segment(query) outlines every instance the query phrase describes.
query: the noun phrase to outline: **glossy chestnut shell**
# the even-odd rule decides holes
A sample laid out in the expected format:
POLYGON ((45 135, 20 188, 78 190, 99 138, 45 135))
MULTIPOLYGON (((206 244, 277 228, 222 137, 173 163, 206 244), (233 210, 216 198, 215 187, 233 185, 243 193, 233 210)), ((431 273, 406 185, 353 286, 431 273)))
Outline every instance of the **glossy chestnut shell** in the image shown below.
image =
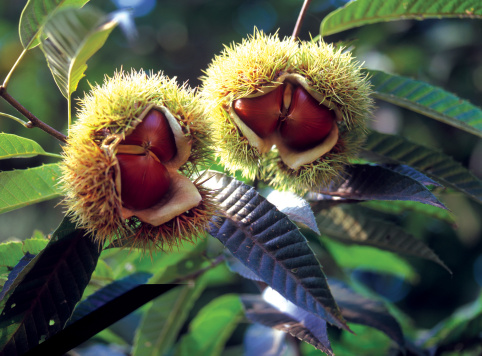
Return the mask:
POLYGON ((119 164, 121 180, 121 197, 123 206, 132 210, 141 210, 149 208, 161 201, 168 191, 171 185, 171 179, 168 170, 164 164, 172 159, 177 153, 175 138, 168 121, 164 114, 158 110, 152 109, 127 137, 119 143, 117 158, 119 164))
POLYGON ((260 96, 238 99, 234 101, 233 108, 237 116, 257 135, 261 138, 265 138, 273 134, 278 134, 285 145, 294 151, 304 151, 319 145, 330 133, 336 123, 336 113, 312 97, 303 86, 290 83, 284 83, 268 93, 260 96))

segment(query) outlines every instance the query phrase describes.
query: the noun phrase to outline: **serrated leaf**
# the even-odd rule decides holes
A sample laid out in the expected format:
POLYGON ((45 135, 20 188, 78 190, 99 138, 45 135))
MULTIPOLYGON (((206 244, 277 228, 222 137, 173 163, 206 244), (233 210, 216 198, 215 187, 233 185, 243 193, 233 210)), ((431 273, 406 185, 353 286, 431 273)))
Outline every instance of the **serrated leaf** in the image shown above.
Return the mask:
MULTIPOLYGON (((445 209, 446 208, 424 185, 409 177, 384 167, 375 165, 355 164, 357 165, 348 166, 342 179, 333 182, 327 187, 321 187, 312 191, 316 193, 341 197, 346 199, 365 200, 401 200, 416 201, 445 209)), ((316 200, 316 195, 311 195, 311 200, 316 200)))
POLYGON ((115 17, 110 19, 94 9, 85 9, 69 9, 58 13, 48 21, 45 25, 42 33, 46 38, 41 41, 41 48, 45 55, 55 81, 63 96, 68 99, 77 88, 78 83, 82 79, 87 68, 86 62, 102 47, 113 29, 119 24, 115 17))
POLYGON ((209 187, 216 190, 215 198, 222 217, 216 217, 210 225, 209 233, 220 241, 237 258, 260 277, 266 283, 296 305, 310 312, 323 318, 332 324, 342 328, 348 329, 330 292, 321 267, 313 252, 308 245, 307 241, 294 224, 282 213, 257 193, 255 189, 237 180, 218 173, 208 180, 209 187))
POLYGON ((392 162, 409 165, 441 182, 446 186, 453 188, 467 195, 478 202, 482 204, 482 181, 476 177, 467 169, 458 162, 441 152, 412 142, 400 136, 371 132, 368 136, 364 149, 364 155, 368 158, 382 162, 392 162))
POLYGON ((363 245, 376 247, 385 250, 417 257, 427 259, 436 263, 443 267, 450 273, 453 273, 438 256, 424 243, 391 222, 373 218, 361 209, 356 207, 334 207, 334 208, 320 211, 316 218, 320 231, 330 237, 345 243, 363 245))
POLYGON ((205 283, 202 276, 196 280, 195 284, 189 284, 180 286, 170 291, 154 301, 148 309, 144 313, 140 325, 137 329, 134 341, 132 352, 132 356, 147 356, 164 355, 172 346, 194 303, 205 288, 205 283))
POLYGON ((415 180, 425 186, 429 186, 432 185, 438 187, 442 187, 442 185, 426 176, 426 175, 411 167, 406 165, 392 164, 384 164, 383 167, 404 175, 409 177, 415 180))
POLYGON ((243 308, 238 296, 233 294, 227 294, 214 299, 201 309, 191 322, 188 333, 182 337, 178 344, 175 354, 177 356, 189 356, 193 355, 206 356, 212 356, 221 355, 222 349, 225 343, 232 333, 234 329, 240 321, 243 315, 243 308))
POLYGON ((4 159, 13 158, 26 158, 33 157, 39 155, 51 156, 52 157, 61 158, 61 156, 56 154, 45 152, 41 146, 36 142, 32 140, 12 134, 0 133, 0 160, 4 159))
POLYGON ((100 252, 99 246, 82 230, 75 229, 75 225, 66 217, 54 233, 47 247, 32 260, 20 273, 0 303, 1 312, 0 319, 0 355, 7 355, 12 356, 19 355, 36 346, 40 341, 50 337, 61 330, 71 315, 76 304, 80 299, 85 288, 96 265, 100 252))
POLYGON ((463 18, 482 18, 482 7, 479 0, 446 0, 442 1, 410 0, 397 1, 375 0, 355 0, 327 15, 321 23, 320 32, 322 36, 326 36, 353 28, 373 23, 397 20, 415 19, 420 20, 428 18, 437 18, 437 19, 450 17, 463 18))
POLYGON ((273 305, 258 295, 241 295, 241 300, 244 306, 246 317, 251 321, 257 323, 285 332, 306 342, 330 356, 334 355, 329 342, 326 327, 326 322, 322 319, 315 316, 293 305, 289 313, 282 309, 273 305))
POLYGON ((100 289, 77 305, 67 325, 69 325, 85 316, 91 312, 138 286, 147 282, 152 275, 148 273, 139 272, 115 281, 108 285, 100 289))
POLYGON ((398 323, 394 317, 390 315, 388 311, 382 302, 366 298, 356 293, 343 283, 341 281, 330 279, 329 282, 335 297, 342 311, 343 316, 349 321, 355 323, 369 326, 377 329, 383 332, 393 340, 403 349, 405 343, 403 333, 398 323))
POLYGON ((417 280, 418 276, 413 267, 407 262, 400 257, 393 253, 367 246, 349 245, 330 239, 319 237, 326 248, 340 266, 349 269, 358 269, 394 275, 407 280, 413 283, 417 280))
POLYGON ((47 164, 38 167, 22 170, 4 171, 0 171, 0 214, 40 202, 60 197, 61 193, 56 183, 61 174, 60 169, 58 164, 47 164))
POLYGON ((81 7, 86 4, 89 0, 28 0, 22 12, 19 23, 19 35, 23 48, 27 50, 36 47, 39 43, 39 35, 43 27, 50 17, 59 10, 68 7, 81 7))
POLYGON ((271 203, 276 206, 276 208, 287 215, 292 221, 303 224, 318 234, 320 233, 317 226, 313 212, 308 202, 294 193, 286 191, 280 191, 274 190, 265 198, 271 203))
POLYGON ((482 138, 482 110, 469 102, 458 97, 438 87, 429 84, 425 82, 412 79, 375 70, 368 70, 370 78, 374 90, 373 97, 406 108, 470 133, 482 138))

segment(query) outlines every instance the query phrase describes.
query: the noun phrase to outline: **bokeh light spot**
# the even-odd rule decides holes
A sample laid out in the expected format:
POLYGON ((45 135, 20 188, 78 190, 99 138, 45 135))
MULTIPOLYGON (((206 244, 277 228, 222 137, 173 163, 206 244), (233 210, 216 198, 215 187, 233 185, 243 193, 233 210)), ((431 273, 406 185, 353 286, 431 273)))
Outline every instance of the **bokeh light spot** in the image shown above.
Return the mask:
POLYGON ((132 9, 134 17, 139 17, 144 16, 150 13, 154 8, 156 4, 156 0, 112 0, 117 7, 121 9, 128 8, 132 9))

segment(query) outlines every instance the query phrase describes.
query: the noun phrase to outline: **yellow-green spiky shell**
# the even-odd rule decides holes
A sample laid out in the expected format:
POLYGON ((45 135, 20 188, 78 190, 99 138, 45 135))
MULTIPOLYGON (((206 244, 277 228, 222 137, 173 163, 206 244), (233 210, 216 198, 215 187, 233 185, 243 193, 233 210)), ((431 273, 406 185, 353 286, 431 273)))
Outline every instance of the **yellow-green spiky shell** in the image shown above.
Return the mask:
POLYGON ((238 44, 233 44, 225 49, 220 55, 215 57, 203 76, 202 96, 210 109, 210 119, 213 125, 216 154, 231 173, 239 170, 248 178, 252 179, 257 176, 268 181, 278 188, 293 189, 300 191, 327 184, 343 172, 343 168, 356 154, 365 134, 367 119, 371 117, 373 103, 370 97, 371 91, 366 75, 361 72, 360 64, 353 59, 351 54, 324 42, 299 42, 286 38, 281 41, 277 35, 266 35, 256 30, 254 35, 238 44), (339 138, 337 143, 330 151, 314 161, 295 169, 288 167, 280 158, 276 150, 263 154, 251 145, 230 116, 229 112, 234 100, 256 94, 259 89, 278 85, 287 74, 300 75, 309 88, 320 95, 330 107, 336 107, 341 117, 338 122, 339 138))
POLYGON ((175 79, 169 79, 160 73, 148 74, 142 71, 118 72, 112 77, 106 77, 103 85, 93 86, 90 92, 81 100, 77 120, 70 130, 67 144, 64 148, 64 160, 62 166, 61 186, 65 193, 64 203, 78 225, 92 233, 99 242, 117 237, 121 239, 135 238, 128 245, 143 248, 161 245, 173 246, 183 240, 192 240, 207 224, 214 210, 209 192, 199 187, 202 200, 198 207, 160 226, 152 226, 133 217, 126 220, 122 218, 122 203, 115 184, 118 164, 115 154, 103 147, 102 143, 107 136, 114 134, 124 137, 127 130, 131 129, 139 116, 150 105, 167 108, 179 123, 185 136, 192 142, 191 154, 186 163, 179 167, 179 171, 189 178, 195 173, 197 165, 203 162, 206 157, 210 134, 209 125, 205 123, 206 111, 199 103, 197 94, 185 85, 179 85, 175 79), (187 220, 189 223, 179 227, 179 223, 187 220))

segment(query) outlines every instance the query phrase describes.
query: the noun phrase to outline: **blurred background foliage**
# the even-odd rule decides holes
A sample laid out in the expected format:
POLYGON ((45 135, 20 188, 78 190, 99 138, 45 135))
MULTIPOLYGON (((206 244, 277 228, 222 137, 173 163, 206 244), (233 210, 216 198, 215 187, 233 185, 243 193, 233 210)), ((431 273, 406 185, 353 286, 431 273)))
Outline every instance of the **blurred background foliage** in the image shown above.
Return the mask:
MULTIPOLYGON (((180 82, 187 81, 194 87, 200 84, 199 78, 213 56, 233 41, 238 42, 253 32, 254 25, 268 33, 279 32, 280 37, 291 35, 302 1, 295 0, 93 0, 89 4, 107 12, 126 7, 133 8, 138 37, 130 43, 119 29, 115 30, 103 48, 89 61, 85 77, 72 97, 81 97, 89 88, 89 83, 101 83, 105 75, 111 76, 116 70, 133 68, 164 72, 168 76, 176 76, 180 82)), ((410 281, 390 276, 382 276, 355 267, 351 276, 391 300, 414 320, 418 328, 430 328, 458 307, 475 299, 482 284, 482 207, 458 193, 442 192, 441 199, 453 213, 457 226, 415 214, 401 214, 396 218, 405 229, 425 241, 453 271, 453 278, 437 265, 421 259, 409 259, 417 276, 410 281)), ((482 103, 482 22, 475 20, 443 19, 445 20, 401 21, 371 25, 327 37, 330 42, 344 41, 367 68, 378 69, 424 81, 448 90, 480 107, 482 103)), ((482 141, 476 137, 439 122, 383 102, 377 102, 377 111, 371 127, 385 133, 400 134, 415 142, 445 151, 482 178, 482 141)), ((67 103, 57 88, 39 48, 29 52, 15 73, 9 86, 9 93, 40 119, 65 133, 67 121, 67 103)), ((11 238, 26 239, 37 229, 49 234, 62 219, 62 207, 55 200, 0 215, 0 242, 11 238)), ((22 50, 18 35, 18 20, 26 1, 6 0, 0 2, 0 77, 2 81, 22 50)), ((307 40, 318 35, 320 22, 327 13, 342 5, 347 1, 313 0, 301 31, 300 39, 307 40)), ((26 129, 11 120, 0 118, 0 131, 34 139, 50 152, 60 152, 60 143, 38 129, 26 129)), ((44 156, 30 159, 0 161, 0 170, 18 169, 55 161, 44 156)), ((0 111, 14 115, 18 113, 1 100, 0 111)), ((329 270, 329 263, 322 260, 322 264, 329 270)), ((391 253, 384 258, 396 258, 391 253)))

